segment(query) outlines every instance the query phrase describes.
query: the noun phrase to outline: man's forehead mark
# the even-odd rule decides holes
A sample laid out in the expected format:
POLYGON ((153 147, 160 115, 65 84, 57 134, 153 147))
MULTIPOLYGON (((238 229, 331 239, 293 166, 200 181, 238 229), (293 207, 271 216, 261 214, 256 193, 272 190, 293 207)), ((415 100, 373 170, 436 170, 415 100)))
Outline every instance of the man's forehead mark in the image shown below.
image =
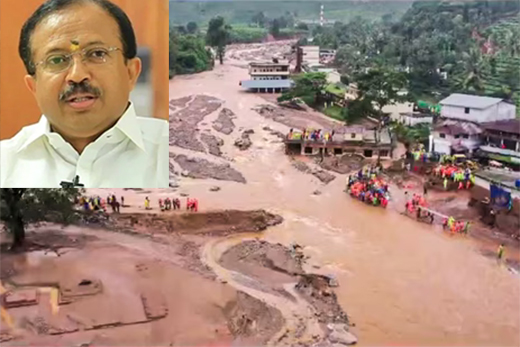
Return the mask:
POLYGON ((79 41, 75 40, 71 40, 70 43, 71 41, 71 46, 70 48, 72 52, 73 50, 73 52, 78 50, 79 48, 79 41))

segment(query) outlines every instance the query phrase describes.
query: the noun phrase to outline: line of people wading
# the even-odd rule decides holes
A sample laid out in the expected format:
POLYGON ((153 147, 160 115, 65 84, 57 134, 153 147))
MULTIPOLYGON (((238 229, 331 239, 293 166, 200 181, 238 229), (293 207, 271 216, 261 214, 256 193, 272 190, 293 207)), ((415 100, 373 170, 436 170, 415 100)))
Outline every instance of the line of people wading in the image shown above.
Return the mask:
MULTIPOLYGON (((124 196, 121 196, 121 202, 118 201, 115 195, 109 195, 105 200, 99 196, 89 197, 81 197, 75 202, 86 211, 100 211, 107 212, 107 205, 111 207, 113 213, 119 213, 121 206, 125 207, 124 202, 124 196)), ((170 199, 168 197, 164 199, 158 199, 160 211, 174 210, 181 210, 181 202, 179 198, 174 198, 170 199)), ((198 199, 191 198, 187 198, 186 203, 186 210, 193 212, 198 212, 198 199)), ((151 203, 149 197, 145 197, 144 204, 145 210, 152 210, 151 203)))

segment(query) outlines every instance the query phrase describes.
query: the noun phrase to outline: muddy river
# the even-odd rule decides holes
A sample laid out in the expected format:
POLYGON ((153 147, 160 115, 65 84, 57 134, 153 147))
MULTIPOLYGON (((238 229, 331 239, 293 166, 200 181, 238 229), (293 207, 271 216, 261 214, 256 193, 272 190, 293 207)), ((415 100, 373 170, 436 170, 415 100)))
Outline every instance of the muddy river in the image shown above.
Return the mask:
MULTIPOLYGON (((170 99, 202 94, 209 95, 225 101, 224 105, 236 114, 235 122, 237 129, 230 135, 219 134, 225 141, 222 150, 228 158, 234 159, 231 163, 247 180, 247 184, 209 180, 179 179, 180 191, 199 198, 201 210, 226 208, 247 209, 264 208, 282 215, 286 220, 281 225, 268 229, 264 237, 268 241, 289 244, 295 242, 303 246, 315 271, 336 275, 340 285, 336 290, 339 301, 355 325, 351 330, 358 336, 360 345, 404 344, 439 345, 520 345, 520 279, 494 260, 481 256, 474 241, 467 238, 451 237, 430 226, 420 224, 389 209, 372 208, 350 198, 343 191, 346 176, 340 175, 326 186, 313 176, 297 171, 284 154, 282 145, 278 139, 261 128, 266 126, 284 132, 288 130, 286 126, 264 118, 251 108, 267 102, 258 95, 242 92, 238 81, 248 79, 248 70, 241 67, 245 61, 228 59, 223 66, 217 64, 215 70, 194 75, 175 77, 169 88, 170 99), (239 128, 253 129, 251 148, 243 152, 232 145, 239 128), (222 188, 217 193, 208 189, 216 185, 222 188), (320 195, 313 195, 314 190, 322 191, 320 195)), ((217 118, 218 112, 213 112, 202 121, 209 124, 217 118)), ((172 147, 172 151, 180 155, 189 151, 172 147)), ((213 158, 217 163, 226 159, 213 158)))

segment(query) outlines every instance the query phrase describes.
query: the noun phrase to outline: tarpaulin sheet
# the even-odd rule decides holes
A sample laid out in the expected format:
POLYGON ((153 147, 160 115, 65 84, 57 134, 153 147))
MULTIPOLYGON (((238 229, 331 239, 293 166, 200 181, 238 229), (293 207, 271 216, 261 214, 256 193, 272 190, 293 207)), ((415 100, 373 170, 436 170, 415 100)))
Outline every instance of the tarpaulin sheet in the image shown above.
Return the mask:
POLYGON ((496 185, 492 184, 490 186, 490 191, 491 199, 494 203, 496 205, 503 207, 507 207, 511 198, 511 194, 500 187, 496 185))

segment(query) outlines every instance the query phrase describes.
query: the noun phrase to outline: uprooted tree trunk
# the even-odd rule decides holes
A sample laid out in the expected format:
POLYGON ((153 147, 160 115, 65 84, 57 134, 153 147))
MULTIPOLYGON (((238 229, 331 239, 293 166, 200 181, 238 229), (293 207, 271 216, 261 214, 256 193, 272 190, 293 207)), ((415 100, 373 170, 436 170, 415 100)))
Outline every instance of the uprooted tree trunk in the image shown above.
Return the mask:
POLYGON ((26 189, 10 188, 2 189, 3 200, 5 201, 7 209, 7 215, 3 215, 2 218, 5 222, 8 229, 13 235, 13 243, 10 249, 15 249, 21 247, 25 240, 25 227, 24 223, 23 216, 20 205, 21 199, 26 189))

